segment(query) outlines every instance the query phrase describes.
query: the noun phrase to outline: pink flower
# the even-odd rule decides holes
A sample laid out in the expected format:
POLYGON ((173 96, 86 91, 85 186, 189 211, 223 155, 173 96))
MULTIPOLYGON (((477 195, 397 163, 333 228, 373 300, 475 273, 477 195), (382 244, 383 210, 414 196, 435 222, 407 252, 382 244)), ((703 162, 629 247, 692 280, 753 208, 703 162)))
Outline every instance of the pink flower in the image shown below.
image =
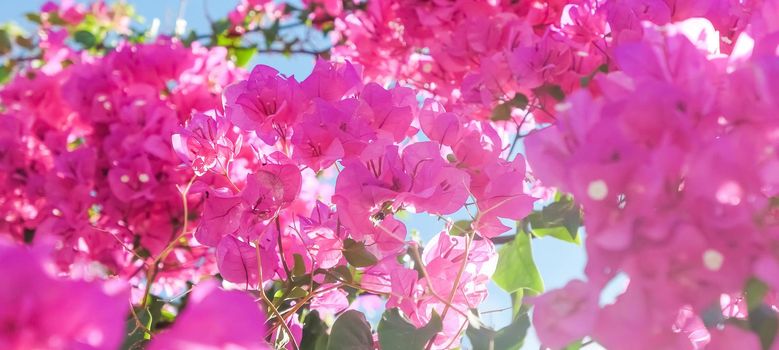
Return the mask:
POLYGON ((282 76, 273 68, 259 64, 252 71, 248 79, 225 88, 226 114, 229 120, 237 126, 246 131, 256 130, 260 138, 269 144, 273 144, 277 139, 286 140, 289 136, 289 129, 297 120, 305 101, 299 84, 294 80, 282 76))
POLYGON ((231 135, 233 138, 227 137, 232 126, 218 113, 209 114, 203 113, 194 115, 184 129, 172 136, 173 147, 179 154, 183 161, 190 163, 196 175, 201 176, 213 168, 215 172, 225 173, 230 163, 241 148, 242 140, 242 135, 231 135))
POLYGON ((581 281, 577 280, 568 283, 564 288, 547 292, 540 296, 532 299, 534 305, 533 318, 533 324, 540 339, 544 345, 556 349, 562 348, 587 335, 591 334, 597 317, 598 309, 598 295, 596 286, 591 285, 581 281))
POLYGON ((512 162, 499 160, 483 169, 478 184, 473 186, 472 191, 476 199, 479 210, 479 215, 474 223, 475 230, 482 236, 491 237, 504 233, 508 228, 501 223, 499 218, 508 218, 516 220, 520 220, 531 212, 535 199, 525 193, 523 180, 525 172, 524 158, 518 154, 512 162))
POLYGON ((206 192, 207 197, 205 201, 201 219, 195 233, 195 237, 199 243, 209 246, 216 246, 223 236, 233 234, 238 234, 241 227, 243 214, 247 209, 240 197, 234 194, 228 188, 221 188, 206 192))
POLYGON ((119 347, 124 337, 125 321, 129 308, 127 302, 129 295, 124 288, 115 283, 86 282, 56 278, 50 272, 51 268, 38 252, 2 241, 0 245, 0 268, 5 280, 11 288, 4 288, 0 295, 0 321, 4 326, 0 332, 0 347, 7 349, 30 349, 35 348, 58 349, 115 349, 119 347))
MULTIPOLYGON (((316 310, 320 315, 320 317, 332 317, 336 314, 346 309, 349 305, 346 292, 340 289, 332 289, 332 290, 319 294, 311 300, 310 306, 312 310, 316 310)), ((322 288, 328 288, 327 284, 319 287, 322 288)))
POLYGON ((174 324, 170 329, 155 336, 148 348, 153 349, 247 349, 262 350, 271 348, 264 340, 266 319, 258 304, 250 296, 238 291, 225 291, 220 289, 215 281, 207 281, 202 283, 195 287, 189 299, 187 306, 181 313, 174 324))
POLYGON ((333 102, 349 96, 358 91, 362 88, 361 75, 360 70, 348 62, 344 64, 335 64, 319 59, 316 63, 312 73, 300 84, 307 97, 311 99, 320 98, 329 102, 333 102))
POLYGON ((318 200, 309 217, 300 217, 300 224, 303 235, 303 243, 307 246, 307 250, 313 255, 314 264, 321 268, 328 269, 333 267, 342 262, 343 234, 337 224, 336 215, 328 206, 318 200))
POLYGON ((411 176, 410 188, 396 198, 402 203, 417 210, 437 214, 452 214, 462 207, 468 197, 467 188, 470 184, 470 178, 467 173, 453 166, 441 157, 439 145, 433 142, 417 142, 403 149, 403 166, 407 174, 411 176))
POLYGON ((364 118, 370 121, 371 126, 380 133, 386 133, 388 139, 398 142, 414 134, 416 130, 410 128, 410 124, 414 118, 417 107, 417 103, 414 91, 408 88, 397 87, 387 90, 375 83, 370 83, 363 88, 360 94, 360 100, 365 103, 367 108, 359 108, 360 112, 364 111, 366 115, 364 118))
POLYGON ((243 285, 245 289, 261 289, 263 283, 274 278, 277 264, 279 258, 275 251, 276 245, 275 240, 267 239, 253 245, 247 242, 240 240, 234 236, 229 235, 222 237, 217 247, 216 252, 217 265, 220 273, 224 279, 230 282, 243 285), (263 272, 261 281, 259 271, 263 272), (262 270, 260 270, 260 262, 262 266, 262 270), (259 243, 260 247, 256 248, 259 243))
POLYGON ((272 217, 279 210, 291 205, 300 193, 302 181, 300 171, 296 165, 287 163, 288 160, 282 154, 277 153, 271 157, 277 156, 278 164, 267 163, 258 170, 247 177, 246 187, 241 192, 241 197, 248 210, 261 218, 266 219, 272 217))

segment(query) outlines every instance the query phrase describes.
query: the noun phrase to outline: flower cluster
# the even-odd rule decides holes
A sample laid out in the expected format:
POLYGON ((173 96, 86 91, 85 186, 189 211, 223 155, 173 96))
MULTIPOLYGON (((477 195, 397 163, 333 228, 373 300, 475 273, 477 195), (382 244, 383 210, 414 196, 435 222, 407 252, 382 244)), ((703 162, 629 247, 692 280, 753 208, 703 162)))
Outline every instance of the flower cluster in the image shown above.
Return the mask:
MULTIPOLYGON (((56 241, 56 261, 64 272, 76 265, 96 261, 104 265, 109 273, 132 277, 146 258, 159 256, 185 226, 187 205, 196 213, 201 198, 184 193, 187 183, 194 175, 190 169, 183 167, 172 145, 171 136, 193 111, 209 110, 220 106, 222 88, 243 75, 226 58, 226 49, 188 48, 173 40, 162 39, 155 43, 138 45, 123 44, 103 58, 71 53, 78 60, 44 69, 30 69, 19 75, 0 92, 4 109, 2 119, 2 197, 0 203, 3 219, 1 229, 27 242, 56 241)), ((204 250, 193 249, 172 254, 165 269, 187 273, 204 250)), ((188 277, 177 282, 181 287, 188 277)))
POLYGON ((398 86, 388 89, 373 83, 363 84, 359 69, 348 63, 339 65, 319 61, 309 77, 299 82, 265 66, 256 66, 247 79, 225 89, 225 111, 196 115, 174 138, 176 150, 199 176, 192 188, 204 198, 202 215, 194 235, 199 243, 216 248, 217 264, 224 280, 252 289, 273 281, 291 281, 295 276, 308 275, 315 283, 311 295, 334 284, 349 287, 352 278, 331 275, 350 264, 361 272, 360 288, 371 293, 391 296, 387 306, 400 308, 417 327, 427 324, 435 312, 444 319, 444 331, 435 341, 435 348, 449 348, 467 324, 467 312, 486 298, 486 285, 495 267, 497 255, 489 238, 507 231, 500 218, 521 219, 531 210, 534 198, 524 194, 525 159, 504 160, 503 143, 489 123, 472 121, 444 110, 442 106, 430 100, 420 108, 413 90, 398 86), (452 214, 463 208, 470 197, 477 210, 469 233, 458 238, 443 232, 426 245, 420 257, 416 243, 409 240, 406 224, 396 216, 403 211, 439 216, 452 214), (418 257, 414 265, 400 263, 398 258, 408 254, 418 257), (466 293, 450 294, 455 289, 466 293))
POLYGON ((517 93, 530 97, 534 120, 544 123, 554 119, 554 105, 567 93, 587 86, 590 79, 598 72, 613 68, 613 48, 621 43, 640 39, 643 32, 641 21, 649 21, 660 24, 696 17, 707 17, 722 34, 723 47, 727 47, 743 29, 757 1, 677 1, 665 0, 643 1, 574 0, 494 1, 453 0, 449 1, 381 0, 368 2, 364 10, 344 11, 335 19, 335 31, 330 35, 335 45, 333 54, 365 65, 367 77, 383 80, 396 80, 429 92, 452 109, 461 110, 472 119, 487 119, 495 106, 510 102, 517 93))
POLYGON ((572 95, 560 109, 556 125, 533 136, 527 141, 528 157, 536 174, 546 183, 571 192, 584 206, 588 258, 586 283, 577 281, 539 298, 535 321, 540 338, 550 346, 562 347, 588 334, 606 348, 699 348, 709 343, 712 348, 728 348, 735 336, 747 344, 757 344, 757 338, 742 331, 729 321, 775 316, 776 305, 771 292, 764 298, 748 279, 755 276, 771 291, 779 291, 779 261, 773 248, 778 243, 776 209, 777 130, 775 84, 779 59, 776 54, 778 28, 767 13, 756 13, 747 30, 738 37, 733 47, 724 52, 721 42, 729 34, 720 32, 707 20, 695 19, 661 27, 646 24, 642 41, 621 44, 614 49, 615 64, 621 71, 596 78, 599 95, 583 90, 572 95), (631 278, 626 291, 612 304, 598 309, 599 291, 619 272, 631 278))
POLYGON ((0 270, 8 287, 0 290, 0 322, 4 325, 0 331, 0 346, 5 349, 116 349, 123 342, 125 318, 129 310, 127 306, 128 291, 118 279, 102 283, 56 277, 45 251, 28 249, 0 238, 0 270))
POLYGON ((314 347, 391 348, 393 332, 410 334, 408 348, 452 349, 467 331, 473 348, 517 347, 516 339, 501 339, 524 324, 531 303, 536 332, 545 346, 562 349, 586 339, 609 348, 770 348, 776 332, 779 284, 779 224, 778 91, 779 0, 532 0, 374 0, 362 1, 302 0, 302 6, 265 0, 241 0, 227 18, 212 22, 212 35, 191 34, 183 40, 132 31, 128 7, 49 2, 29 18, 40 25, 37 42, 8 28, 0 28, 0 81, 17 72, 0 92, 0 269, 14 287, 0 293, 0 348, 98 348, 146 345, 153 349, 196 347, 253 349, 314 347), (586 278, 545 294, 530 252, 530 239, 551 236, 575 243, 583 212, 588 257, 586 278), (311 75, 300 81, 261 64, 248 73, 240 69, 256 51, 315 54, 308 37, 279 31, 309 27, 331 38, 333 61, 317 60, 311 75), (475 311, 486 298, 489 279, 513 295, 513 323, 502 331, 481 328, 475 311), (442 231, 421 243, 408 216, 446 222, 442 231), (386 310, 375 333, 356 309, 375 304, 380 295, 386 310), (630 278, 626 289, 612 304, 601 305, 601 293, 622 276, 630 278), (19 46, 38 54, 14 59, 19 46), (213 328, 202 319, 235 326, 213 328), (250 33, 260 33, 264 42, 252 43, 250 33))

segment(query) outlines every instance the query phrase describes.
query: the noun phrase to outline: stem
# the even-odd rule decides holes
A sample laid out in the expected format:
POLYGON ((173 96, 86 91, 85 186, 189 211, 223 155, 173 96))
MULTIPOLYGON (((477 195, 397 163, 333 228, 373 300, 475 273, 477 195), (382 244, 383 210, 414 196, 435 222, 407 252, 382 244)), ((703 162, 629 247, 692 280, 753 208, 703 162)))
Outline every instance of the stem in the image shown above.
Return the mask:
POLYGON ((287 276, 285 277, 287 278, 286 282, 288 286, 288 288, 291 283, 292 273, 286 261, 283 246, 283 241, 281 235, 280 221, 278 216, 276 216, 275 221, 277 232, 277 241, 279 249, 282 265, 285 272, 287 276))
MULTIPOLYGON (((468 262, 468 257, 470 252, 470 248, 474 233, 472 232, 467 234, 465 244, 464 258, 462 263, 459 269, 448 298, 448 302, 445 304, 444 309, 441 316, 441 321, 445 320, 445 317, 451 306, 454 297, 458 289, 459 284, 465 269, 468 262)), ((436 333, 430 340, 427 345, 426 350, 430 350, 432 347, 439 333, 436 333)))
POLYGON ((490 238, 493 244, 504 244, 512 242, 515 238, 514 234, 511 236, 502 236, 494 237, 490 238))
POLYGON ((278 310, 273 303, 269 300, 265 294, 262 284, 263 280, 262 269, 262 262, 261 260, 259 243, 257 242, 255 245, 256 254, 258 266, 258 284, 259 294, 264 303, 268 305, 274 316, 278 318, 281 321, 280 324, 289 337, 294 349, 300 349, 291 331, 285 321, 282 317, 278 310))
MULTIPOLYGON (((341 285, 337 284, 323 289, 318 290, 315 292, 310 293, 294 306, 285 312, 282 316, 282 323, 286 324, 286 319, 295 314, 298 310, 304 306, 315 296, 331 290, 336 289, 341 287, 341 285)), ((272 327, 269 331, 268 334, 274 333, 279 326, 278 324, 272 327)))
POLYGON ((190 180, 182 193, 183 213, 184 218, 181 233, 173 239, 153 261, 150 268, 147 273, 146 277, 146 285, 142 301, 141 307, 145 308, 148 303, 148 297, 150 293, 151 287, 153 284, 159 271, 158 265, 160 261, 163 261, 174 248, 179 240, 185 236, 188 228, 188 217, 189 213, 188 208, 187 195, 196 177, 194 175, 190 180))
MULTIPOLYGON (((432 285, 431 279, 428 273, 424 264, 423 264, 417 248, 416 246, 411 249, 412 260, 414 258, 415 264, 419 266, 425 279, 427 286, 431 293, 436 299, 450 307, 451 303, 439 295, 435 290, 432 285)), ((452 307, 455 311, 466 317, 468 316, 460 310, 456 308, 452 307)))

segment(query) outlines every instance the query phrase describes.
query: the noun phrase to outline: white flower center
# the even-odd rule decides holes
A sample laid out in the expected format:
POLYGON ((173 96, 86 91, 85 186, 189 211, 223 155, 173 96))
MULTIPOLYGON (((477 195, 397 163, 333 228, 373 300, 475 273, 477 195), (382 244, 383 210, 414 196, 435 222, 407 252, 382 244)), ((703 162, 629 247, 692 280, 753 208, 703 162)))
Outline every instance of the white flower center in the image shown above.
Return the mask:
POLYGON ((724 256, 718 251, 713 249, 709 249, 704 252, 702 257, 704 265, 706 268, 712 271, 718 271, 722 267, 724 260, 724 256))
POLYGON ((601 180, 595 180, 590 182, 587 189, 587 193, 590 198, 594 200, 598 201, 602 200, 606 198, 608 194, 608 187, 605 181, 601 180))

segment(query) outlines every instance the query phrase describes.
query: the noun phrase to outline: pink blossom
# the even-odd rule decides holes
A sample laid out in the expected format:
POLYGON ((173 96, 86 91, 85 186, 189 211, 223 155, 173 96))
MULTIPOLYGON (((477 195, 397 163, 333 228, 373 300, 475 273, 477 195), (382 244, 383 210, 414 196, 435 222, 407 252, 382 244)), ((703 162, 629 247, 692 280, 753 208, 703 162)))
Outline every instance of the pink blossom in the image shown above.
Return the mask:
POLYGON ((202 282, 194 288, 187 305, 171 328, 155 336, 150 345, 150 349, 266 349, 271 348, 264 340, 266 317, 251 297, 238 291, 222 291, 214 281, 202 282))
POLYGON ((533 314, 533 323, 540 340, 545 345, 555 349, 562 348, 587 335, 591 334, 596 320, 598 309, 598 296, 594 287, 584 282, 576 280, 567 284, 564 288, 548 292, 532 300, 535 307, 533 314))
POLYGON ((270 67, 261 65, 255 67, 247 80, 231 85, 225 90, 226 114, 230 121, 244 130, 256 130, 261 138, 269 144, 278 139, 286 140, 288 136, 288 128, 297 120, 303 100, 299 84, 294 80, 279 75, 278 71, 270 67))
MULTIPOLYGON (((346 309, 349 305, 346 292, 340 289, 333 289, 318 295, 311 300, 311 309, 317 311, 320 315, 320 317, 327 317, 327 315, 332 316, 346 309)), ((326 288, 326 285, 319 288, 326 288)))
POLYGON ((0 296, 0 319, 5 326, 0 335, 0 346, 7 349, 28 349, 32 348, 65 349, 75 348, 88 349, 114 349, 120 346, 124 336, 125 317, 128 313, 127 294, 126 289, 114 283, 89 282, 63 279, 54 276, 48 263, 42 256, 42 252, 33 250, 2 241, 0 245, 0 260, 2 264, 3 276, 12 288, 4 288, 0 296))

